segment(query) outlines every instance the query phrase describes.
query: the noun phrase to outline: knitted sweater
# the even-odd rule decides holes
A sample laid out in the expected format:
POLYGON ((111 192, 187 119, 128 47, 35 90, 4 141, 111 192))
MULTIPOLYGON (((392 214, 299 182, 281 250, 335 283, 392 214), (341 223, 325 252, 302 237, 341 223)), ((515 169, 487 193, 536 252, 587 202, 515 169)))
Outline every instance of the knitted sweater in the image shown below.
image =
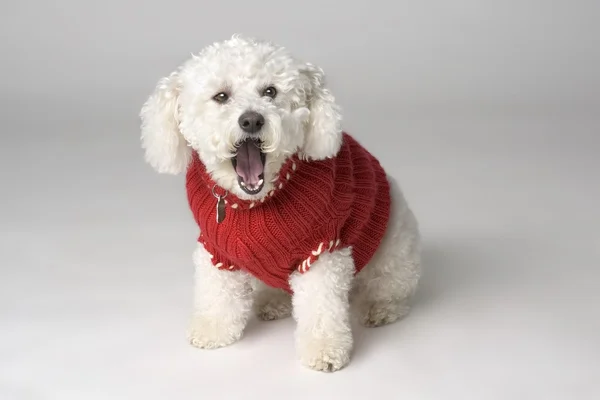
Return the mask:
POLYGON ((226 270, 244 270, 270 286, 292 292, 288 282, 290 274, 296 270, 304 274, 323 252, 351 246, 356 272, 360 271, 370 260, 381 242, 387 226, 390 212, 390 192, 386 174, 377 159, 345 132, 341 149, 335 157, 318 161, 306 161, 292 155, 284 164, 274 184, 274 189, 261 201, 254 202, 243 200, 215 185, 195 153, 186 173, 186 186, 189 205, 200 230, 198 240, 211 255, 213 264, 218 268, 226 270), (224 196, 225 216, 221 223, 216 222, 217 200, 216 196, 224 196))

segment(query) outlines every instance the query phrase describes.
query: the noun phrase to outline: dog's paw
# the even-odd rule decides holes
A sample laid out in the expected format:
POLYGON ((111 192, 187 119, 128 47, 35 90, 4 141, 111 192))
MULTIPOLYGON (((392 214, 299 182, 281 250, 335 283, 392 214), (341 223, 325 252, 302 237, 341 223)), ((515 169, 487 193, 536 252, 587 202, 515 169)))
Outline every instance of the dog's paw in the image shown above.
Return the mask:
POLYGON ((368 327, 378 327, 393 323, 405 317, 409 313, 410 309, 409 305, 404 301, 394 302, 376 302, 363 306, 360 313, 360 321, 363 326, 368 327))
POLYGON ((243 333, 243 328, 224 323, 213 319, 197 317, 191 323, 188 333, 188 339, 191 345, 203 349, 215 349, 227 346, 233 344, 241 338, 243 333))
POLYGON ((255 312, 258 318, 265 321, 268 321, 286 318, 291 316, 292 312, 292 308, 291 297, 285 293, 279 293, 270 297, 258 299, 255 304, 255 312))
POLYGON ((299 347, 301 364, 307 367, 314 370, 326 372, 335 372, 345 367, 349 363, 352 344, 352 339, 346 337, 340 340, 333 338, 314 339, 299 347))

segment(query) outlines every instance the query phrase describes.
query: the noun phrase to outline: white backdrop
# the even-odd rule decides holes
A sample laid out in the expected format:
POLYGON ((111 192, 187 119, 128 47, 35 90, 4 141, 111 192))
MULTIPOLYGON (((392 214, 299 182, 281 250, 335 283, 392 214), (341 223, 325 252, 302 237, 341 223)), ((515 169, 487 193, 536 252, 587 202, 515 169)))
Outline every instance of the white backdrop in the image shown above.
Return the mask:
POLYGON ((4 1, 0 6, 0 114, 2 141, 0 148, 0 400, 127 399, 281 399, 357 398, 494 400, 517 399, 600 399, 600 320, 598 316, 600 269, 600 171, 600 2, 591 0, 549 1, 526 0, 384 1, 191 1, 20 1, 4 1), (185 335, 192 299, 191 253, 197 233, 187 207, 182 177, 157 176, 143 161, 139 140, 139 109, 156 82, 196 50, 234 33, 253 35, 284 44, 300 57, 322 66, 344 111, 344 127, 366 145, 399 181, 421 224, 424 237, 424 277, 412 314, 403 322, 375 330, 355 329, 356 350, 350 367, 330 376, 302 369, 296 362, 293 345, 294 320, 250 324, 243 340, 229 348, 207 353, 187 345, 185 335))
POLYGON ((322 66, 328 74, 341 103, 348 109, 351 120, 366 107, 397 113, 422 112, 454 113, 459 112, 567 112, 596 111, 600 101, 600 58, 598 48, 600 4, 594 0, 558 1, 528 0, 524 1, 458 0, 454 1, 346 2, 308 0, 295 3, 279 1, 224 1, 214 2, 179 0, 160 2, 107 0, 102 2, 67 0, 51 2, 24 0, 3 3, 2 8, 0 45, 2 49, 2 95, 24 107, 59 99, 66 103, 69 114, 109 112, 128 116, 147 93, 158 78, 174 69, 189 54, 214 41, 239 33, 265 38, 287 46, 297 55, 322 66))

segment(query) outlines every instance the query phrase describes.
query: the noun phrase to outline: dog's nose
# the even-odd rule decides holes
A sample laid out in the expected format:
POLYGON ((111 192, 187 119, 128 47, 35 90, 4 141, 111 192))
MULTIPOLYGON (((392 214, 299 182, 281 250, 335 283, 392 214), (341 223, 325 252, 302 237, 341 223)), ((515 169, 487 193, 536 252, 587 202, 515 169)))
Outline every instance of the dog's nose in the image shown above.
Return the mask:
POLYGON ((265 123, 264 117, 260 114, 256 112, 252 111, 247 111, 242 114, 238 120, 239 125, 241 129, 248 133, 252 134, 258 132, 262 128, 265 123))

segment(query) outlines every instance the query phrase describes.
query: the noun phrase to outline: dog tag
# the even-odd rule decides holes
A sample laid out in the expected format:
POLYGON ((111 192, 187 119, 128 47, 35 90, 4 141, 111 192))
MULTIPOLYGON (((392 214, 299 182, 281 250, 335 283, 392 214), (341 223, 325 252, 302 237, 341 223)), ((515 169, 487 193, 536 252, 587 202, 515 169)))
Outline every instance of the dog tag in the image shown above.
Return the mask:
POLYGON ((216 185, 214 185, 212 189, 212 193, 215 198, 217 199, 216 210, 216 219, 217 223, 220 223, 224 220, 225 216, 225 202, 224 200, 228 193, 227 190, 223 196, 217 194, 215 188, 216 190, 216 185))
POLYGON ((222 196, 218 196, 217 198, 216 213, 216 219, 217 223, 221 223, 224 220, 225 216, 225 204, 224 199, 222 196))

